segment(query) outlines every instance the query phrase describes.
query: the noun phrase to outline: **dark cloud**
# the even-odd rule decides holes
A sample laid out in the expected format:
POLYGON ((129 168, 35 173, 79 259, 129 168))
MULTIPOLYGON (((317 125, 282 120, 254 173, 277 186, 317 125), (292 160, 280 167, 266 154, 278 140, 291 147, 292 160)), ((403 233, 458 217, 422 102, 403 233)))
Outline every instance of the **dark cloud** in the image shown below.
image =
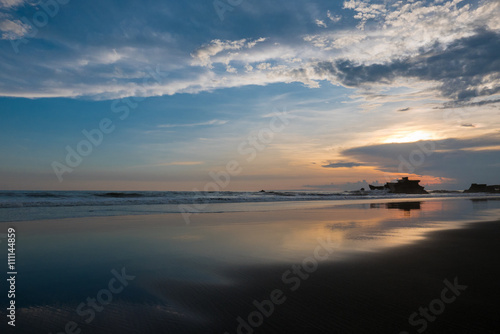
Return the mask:
POLYGON ((347 158, 356 159, 366 165, 371 165, 384 172, 397 174, 408 173, 455 179, 460 187, 465 188, 473 182, 497 184, 499 180, 498 172, 500 165, 500 134, 492 134, 483 136, 464 139, 448 139, 432 141, 422 141, 410 143, 393 143, 365 146, 348 149, 341 153, 347 158))
POLYGON ((322 165, 322 167, 327 168, 350 168, 362 166, 362 164, 355 162, 342 162, 332 163, 328 162, 330 163, 326 165, 322 165))
POLYGON ((460 127, 475 127, 475 125, 470 123, 465 123, 460 125, 462 126, 460 127))
POLYGON ((382 64, 361 65, 349 60, 340 60, 333 62, 318 62, 314 67, 315 73, 327 77, 333 77, 345 86, 352 87, 360 87, 367 84, 377 83, 390 84, 398 77, 411 77, 427 81, 432 81, 441 83, 438 89, 443 96, 451 99, 456 102, 465 102, 475 97, 490 96, 500 92, 500 86, 497 82, 500 78, 500 34, 490 31, 480 30, 473 36, 457 40, 446 47, 436 44, 432 51, 424 52, 419 55, 382 64))
POLYGON ((500 99, 491 99, 482 101, 474 102, 463 102, 465 101, 457 102, 450 102, 446 103, 442 106, 436 107, 433 108, 436 109, 444 109, 462 107, 474 107, 486 105, 490 105, 495 104, 500 102, 500 99))
POLYGON ((408 111, 412 108, 409 107, 405 107, 407 108, 403 108, 396 110, 399 112, 403 112, 408 111))

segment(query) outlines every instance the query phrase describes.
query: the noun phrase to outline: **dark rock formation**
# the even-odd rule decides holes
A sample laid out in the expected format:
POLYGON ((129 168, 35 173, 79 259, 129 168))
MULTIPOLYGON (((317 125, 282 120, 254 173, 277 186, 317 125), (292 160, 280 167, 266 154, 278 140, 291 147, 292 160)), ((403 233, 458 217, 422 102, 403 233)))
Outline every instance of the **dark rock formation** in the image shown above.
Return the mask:
POLYGON ((418 184, 421 180, 409 180, 408 177, 404 177, 401 179, 397 180, 397 182, 386 183, 383 187, 370 185, 370 190, 387 190, 391 193, 417 194, 427 194, 429 193, 423 189, 425 188, 418 184))
POLYGON ((489 193, 500 193, 500 185, 494 185, 480 184, 472 183, 469 189, 464 191, 464 193, 482 193, 480 192, 489 193))

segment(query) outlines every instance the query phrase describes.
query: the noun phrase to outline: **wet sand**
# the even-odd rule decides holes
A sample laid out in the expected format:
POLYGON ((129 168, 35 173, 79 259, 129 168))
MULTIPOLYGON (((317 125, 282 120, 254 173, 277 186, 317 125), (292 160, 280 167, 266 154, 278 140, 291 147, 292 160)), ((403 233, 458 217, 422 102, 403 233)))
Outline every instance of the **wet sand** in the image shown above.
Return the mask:
MULTIPOLYGON (((415 244, 393 248, 382 253, 359 256, 339 263, 324 263, 292 293, 279 279, 280 274, 290 268, 257 267, 239 268, 238 277, 251 277, 252 285, 248 284, 246 294, 260 301, 275 287, 281 287, 286 293, 287 299, 282 305, 276 306, 275 314, 268 318, 257 332, 268 333, 401 333, 500 333, 500 292, 498 285, 500 274, 500 221, 470 224, 464 229, 433 232, 426 239, 415 244), (449 303, 440 303, 442 290, 447 287, 443 280, 447 280, 454 286, 456 279, 460 286, 457 297, 450 289, 445 295, 446 300, 455 299, 449 303), (432 310, 428 311, 429 319, 419 314, 413 319, 416 324, 410 325, 408 318, 421 307, 429 308, 432 302, 432 310), (444 304, 444 309, 440 309, 440 304, 444 304)), ((256 308, 242 306, 239 312, 243 318, 256 308)), ((234 329, 228 333, 236 333, 236 319, 234 329)))
MULTIPOLYGON (((354 220, 350 222, 343 218, 343 209, 336 209, 334 219, 327 220, 333 211, 307 210, 268 212, 209 214, 197 215, 190 227, 178 223, 179 215, 102 218, 88 218, 8 224, 18 227, 19 267, 17 325, 13 333, 60 333, 73 320, 79 333, 394 333, 490 333, 500 333, 500 292, 497 286, 500 272, 500 221, 457 224, 457 228, 422 233, 409 233, 413 237, 391 235, 400 228, 386 228, 399 221, 398 212, 387 208, 353 210, 346 207, 345 214, 354 220), (136 277, 89 321, 89 315, 82 316, 75 311, 79 305, 108 287, 112 268, 120 272, 121 268, 136 277), (339 229, 344 240, 355 235, 354 246, 371 242, 366 231, 376 235, 387 234, 385 241, 389 246, 345 252, 338 250, 350 243, 338 243, 339 229), (374 220, 363 220, 367 214, 380 217, 374 220), (360 225, 359 235, 352 232, 360 225), (405 243, 390 240, 401 238, 405 243), (431 310, 422 312, 420 306, 431 310), (316 240, 319 235, 324 244, 316 240), (280 256, 268 259, 271 254, 280 256)), ((6 319, 3 303, 0 316, 6 319)), ((404 223, 418 225, 411 219, 404 223)))

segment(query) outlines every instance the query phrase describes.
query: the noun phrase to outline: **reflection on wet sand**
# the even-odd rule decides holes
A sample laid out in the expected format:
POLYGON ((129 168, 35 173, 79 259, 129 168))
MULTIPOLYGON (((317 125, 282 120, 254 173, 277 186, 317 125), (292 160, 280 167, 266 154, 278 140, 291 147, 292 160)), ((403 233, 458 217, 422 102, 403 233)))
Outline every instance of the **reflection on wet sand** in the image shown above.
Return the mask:
MULTIPOLYGON (((260 300, 267 297, 280 281, 282 273, 313 254, 319 239, 330 240, 339 246, 312 278, 323 288, 309 291, 308 287, 319 286, 304 280, 300 292, 289 296, 290 300, 282 309, 292 308, 298 318, 286 316, 286 312, 272 320, 281 325, 290 325, 294 319, 300 320, 302 310, 297 305, 309 307, 314 303, 321 305, 315 312, 326 312, 333 307, 340 313, 348 305, 338 297, 326 303, 321 299, 326 291, 331 297, 343 290, 351 291, 344 296, 364 298, 356 292, 367 282, 359 282, 360 286, 349 283, 360 279, 360 274, 372 278, 380 266, 369 263, 369 256, 380 255, 380 264, 384 264, 384 257, 390 255, 392 247, 408 244, 419 245, 416 241, 426 239, 426 232, 456 228, 468 221, 478 221, 500 216, 500 201, 475 202, 465 200, 393 201, 327 206, 321 208, 201 214, 194 216, 190 225, 185 225, 180 214, 138 216, 89 218, 12 223, 22 238, 20 271, 24 276, 19 288, 24 293, 19 305, 20 325, 17 333, 56 332, 72 319, 86 332, 93 333, 161 332, 180 333, 206 333, 215 326, 223 331, 236 328, 235 317, 247 314, 253 299, 260 300), (75 311, 79 304, 106 287, 111 269, 123 267, 137 279, 88 325, 75 311), (348 266, 359 258, 368 261, 352 278, 350 268, 339 271, 337 266, 348 266), (339 290, 329 282, 336 278, 342 286, 339 290)), ((390 272, 395 282, 386 285, 387 289, 410 278, 400 279, 401 271, 390 272)), ((388 266, 379 278, 382 285, 392 267, 388 266)), ((403 314, 405 318, 415 307, 412 303, 403 314)), ((365 304, 353 302, 350 312, 365 304)), ((438 289, 446 275, 438 274, 438 289)), ((317 317, 309 313, 304 322, 317 317)), ((390 297, 386 306, 398 301, 390 297)), ((430 262, 425 256, 420 265, 430 262)), ((405 266, 406 258, 400 262, 405 266)))
POLYGON ((374 203, 370 204, 370 208, 373 209, 377 209, 385 207, 387 209, 396 209, 401 210, 405 212, 405 216, 409 217, 411 214, 411 210, 421 210, 421 206, 422 202, 392 202, 388 203, 374 203))
POLYGON ((421 208, 421 202, 396 202, 392 203, 386 203, 386 208, 389 209, 397 209, 407 211, 416 210, 420 210, 421 208))

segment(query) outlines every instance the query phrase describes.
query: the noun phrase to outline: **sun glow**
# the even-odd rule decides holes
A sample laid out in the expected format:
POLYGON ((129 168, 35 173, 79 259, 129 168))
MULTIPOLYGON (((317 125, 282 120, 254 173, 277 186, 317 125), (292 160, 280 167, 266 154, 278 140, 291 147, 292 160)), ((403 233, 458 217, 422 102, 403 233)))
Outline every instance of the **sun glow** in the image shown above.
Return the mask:
POLYGON ((410 132, 406 131, 391 136, 386 138, 383 142, 386 143, 403 143, 414 142, 422 140, 431 140, 435 139, 433 134, 429 132, 423 131, 416 131, 410 132))

